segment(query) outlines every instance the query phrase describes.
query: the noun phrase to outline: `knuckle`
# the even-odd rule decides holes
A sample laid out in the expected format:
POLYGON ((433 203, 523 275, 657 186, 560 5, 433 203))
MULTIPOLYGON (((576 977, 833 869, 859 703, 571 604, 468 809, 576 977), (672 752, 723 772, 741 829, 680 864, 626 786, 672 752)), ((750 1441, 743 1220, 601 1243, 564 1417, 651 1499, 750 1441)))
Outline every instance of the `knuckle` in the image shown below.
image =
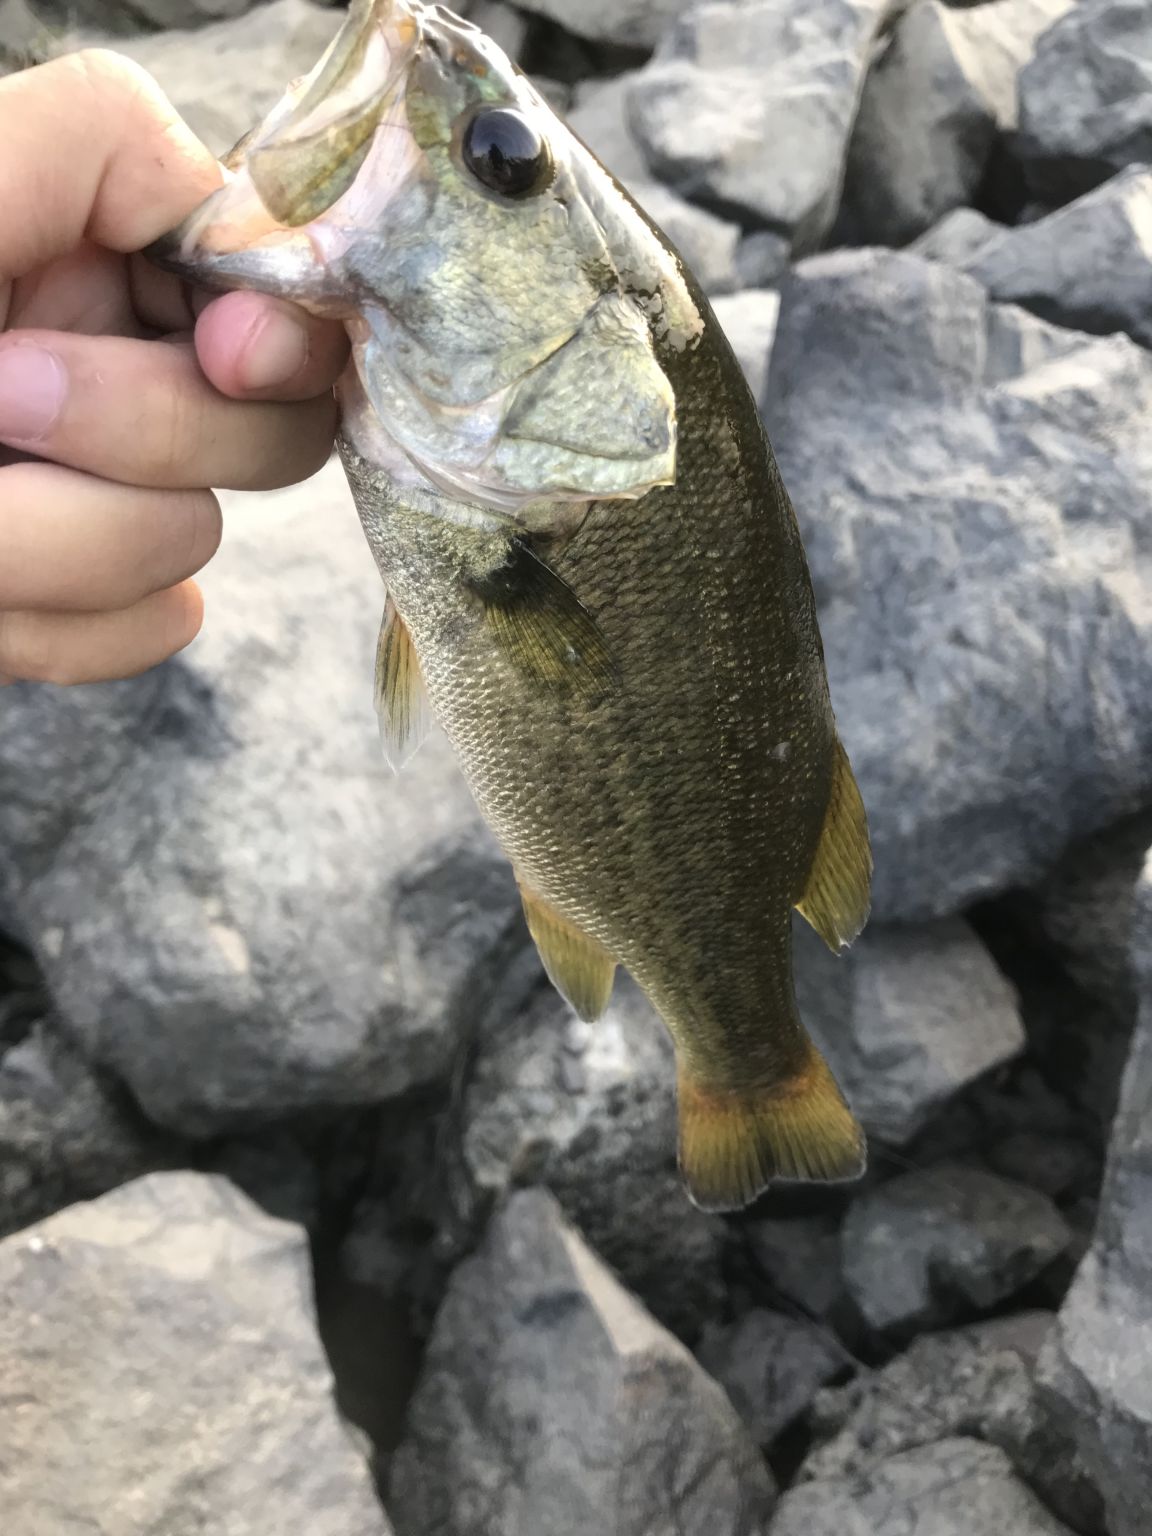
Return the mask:
POLYGON ((193 390, 175 369, 171 374, 162 375, 155 380, 149 396, 149 426, 139 447, 145 475, 154 485, 174 487, 184 483, 188 477, 201 431, 202 413, 193 390))
POLYGON ((155 89, 153 79, 143 67, 123 54, 107 46, 93 45, 80 50, 59 61, 62 68, 70 69, 106 103, 110 99, 114 102, 122 101, 130 103, 155 89))

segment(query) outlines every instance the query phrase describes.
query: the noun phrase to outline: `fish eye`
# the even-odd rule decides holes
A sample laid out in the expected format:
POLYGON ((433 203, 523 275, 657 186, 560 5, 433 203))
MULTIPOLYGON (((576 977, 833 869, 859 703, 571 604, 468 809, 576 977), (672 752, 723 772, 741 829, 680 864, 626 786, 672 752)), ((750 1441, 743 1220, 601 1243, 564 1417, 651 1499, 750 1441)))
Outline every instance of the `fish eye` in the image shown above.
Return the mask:
POLYGON ((509 198, 520 199, 540 193, 551 183, 554 167, 551 151, 547 141, 528 119, 518 111, 507 108, 487 108, 477 113, 466 126, 461 143, 461 153, 465 166, 485 188, 509 198))

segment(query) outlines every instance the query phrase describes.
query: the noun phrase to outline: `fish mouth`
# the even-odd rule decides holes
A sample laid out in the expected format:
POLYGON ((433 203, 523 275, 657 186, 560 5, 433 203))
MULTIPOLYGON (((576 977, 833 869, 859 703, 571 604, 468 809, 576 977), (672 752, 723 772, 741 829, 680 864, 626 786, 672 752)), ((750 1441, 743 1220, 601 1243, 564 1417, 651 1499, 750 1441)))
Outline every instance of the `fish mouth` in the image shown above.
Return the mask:
POLYGON ((426 7, 417 0, 352 0, 345 22, 313 70, 292 85, 270 113, 222 159, 227 181, 180 225, 154 243, 144 253, 154 263, 200 285, 215 288, 245 287, 276 294, 292 288, 294 298, 317 313, 348 317, 347 301, 328 289, 322 269, 333 253, 318 248, 311 226, 347 195, 364 166, 381 123, 401 115, 407 70, 423 40, 427 21, 448 22, 463 30, 476 30, 439 6, 426 7))

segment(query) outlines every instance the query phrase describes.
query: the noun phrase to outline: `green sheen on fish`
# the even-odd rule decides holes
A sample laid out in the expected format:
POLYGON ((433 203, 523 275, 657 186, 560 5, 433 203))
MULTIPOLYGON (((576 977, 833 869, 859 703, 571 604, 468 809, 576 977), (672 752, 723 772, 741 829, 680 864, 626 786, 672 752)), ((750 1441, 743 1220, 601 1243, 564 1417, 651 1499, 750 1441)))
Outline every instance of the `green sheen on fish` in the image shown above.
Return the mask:
POLYGON ((791 912, 797 907, 834 950, 854 939, 867 917, 871 865, 864 809, 831 710, 813 595, 796 521, 746 383, 707 302, 665 238, 488 39, 446 10, 408 0, 358 0, 328 56, 230 156, 230 181, 152 254, 196 282, 280 294, 348 324, 355 358, 343 383, 340 449, 361 519, 388 592, 375 685, 387 750, 397 766, 418 748, 429 709, 449 736, 482 811, 514 866, 531 931, 552 981, 585 1019, 606 1007, 617 965, 627 966, 663 1017, 677 1048, 681 1167, 692 1199, 709 1210, 746 1205, 774 1179, 853 1179, 865 1168, 864 1137, 798 1016, 792 979, 791 912))

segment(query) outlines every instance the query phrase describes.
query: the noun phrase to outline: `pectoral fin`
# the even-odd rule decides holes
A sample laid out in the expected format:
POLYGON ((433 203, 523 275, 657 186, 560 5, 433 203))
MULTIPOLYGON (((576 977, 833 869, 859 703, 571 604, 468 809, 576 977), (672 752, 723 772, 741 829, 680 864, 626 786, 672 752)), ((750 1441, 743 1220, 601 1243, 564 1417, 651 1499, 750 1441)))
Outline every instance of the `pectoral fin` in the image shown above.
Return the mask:
POLYGON ((848 757, 837 740, 831 791, 822 832, 803 896, 796 907, 834 953, 851 943, 863 928, 869 914, 872 861, 865 810, 848 757))
POLYGON ((592 1021, 599 1017, 607 1005, 612 991, 616 963, 597 941, 589 937, 562 917, 540 897, 521 885, 521 896, 529 929, 549 978, 582 1019, 592 1021))
POLYGON ((394 772, 399 772, 422 744, 430 723, 430 714, 420 663, 407 628, 390 596, 387 601, 378 644, 375 679, 375 701, 386 759, 394 772))
POLYGON ((597 624, 567 584, 519 538, 511 542, 506 563, 472 587, 484 605, 486 623, 498 647, 517 668, 545 687, 595 700, 612 691, 618 681, 617 665, 597 624))

